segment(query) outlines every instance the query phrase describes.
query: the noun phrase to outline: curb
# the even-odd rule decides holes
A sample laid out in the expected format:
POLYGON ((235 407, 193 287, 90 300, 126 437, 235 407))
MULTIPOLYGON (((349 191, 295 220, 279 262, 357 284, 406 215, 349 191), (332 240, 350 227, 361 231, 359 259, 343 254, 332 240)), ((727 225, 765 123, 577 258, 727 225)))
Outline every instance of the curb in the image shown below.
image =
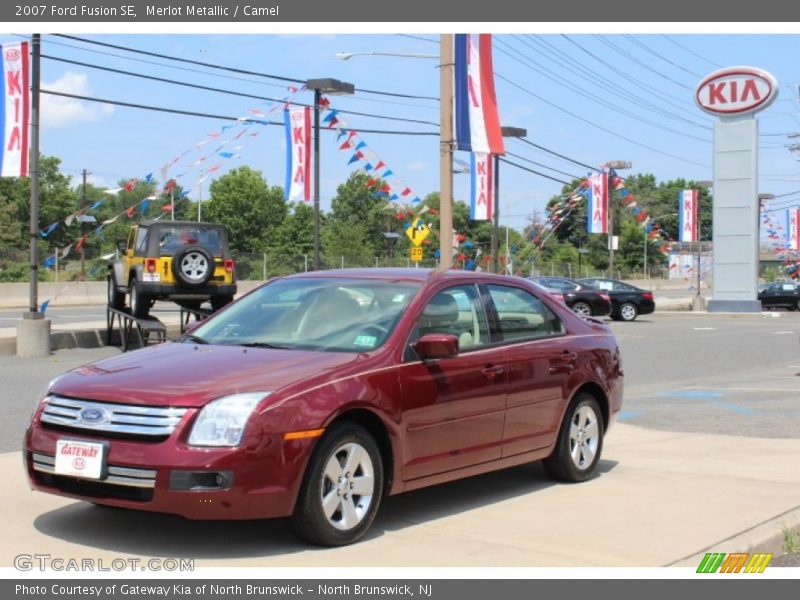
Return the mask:
MULTIPOLYGON (((80 348, 97 348, 107 346, 106 341, 106 328, 94 328, 51 332, 50 339, 50 347, 51 353, 57 350, 80 348)), ((0 356, 16 356, 16 336, 0 338, 0 356)), ((167 325, 167 338, 171 339, 180 335, 180 325, 167 325)), ((120 346, 119 331, 116 327, 112 332, 112 346, 120 346)))
POLYGON ((727 553, 740 552, 750 553, 755 552, 771 553, 777 556, 784 552, 784 529, 800 528, 800 506, 798 506, 703 549, 696 553, 677 560, 664 566, 692 567, 696 568, 707 552, 723 552, 727 553))

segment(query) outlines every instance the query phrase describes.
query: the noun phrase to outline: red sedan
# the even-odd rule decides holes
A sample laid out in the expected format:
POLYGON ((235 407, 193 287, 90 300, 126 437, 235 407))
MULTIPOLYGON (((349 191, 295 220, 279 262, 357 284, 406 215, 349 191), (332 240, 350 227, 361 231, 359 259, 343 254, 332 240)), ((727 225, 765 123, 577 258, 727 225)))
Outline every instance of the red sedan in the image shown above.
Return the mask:
POLYGON ((521 278, 457 271, 375 269, 316 272, 277 279, 257 289, 193 329, 180 340, 103 360, 63 374, 51 383, 27 430, 24 453, 31 485, 38 490, 120 507, 179 514, 191 519, 247 519, 290 516, 299 536, 313 543, 338 546, 358 540, 370 528, 383 496, 542 459, 549 475, 564 481, 583 481, 595 472, 606 432, 621 407, 623 382, 619 350, 613 335, 603 322, 579 318, 564 305, 521 278))

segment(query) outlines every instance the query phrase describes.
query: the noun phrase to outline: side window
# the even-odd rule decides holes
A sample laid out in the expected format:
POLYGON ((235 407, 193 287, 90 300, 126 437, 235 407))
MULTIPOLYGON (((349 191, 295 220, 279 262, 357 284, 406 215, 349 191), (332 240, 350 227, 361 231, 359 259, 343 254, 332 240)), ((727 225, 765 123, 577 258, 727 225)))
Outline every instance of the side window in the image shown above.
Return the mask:
POLYGON ((137 256, 145 256, 147 251, 148 229, 138 228, 135 250, 134 254, 137 256))
POLYGON ((138 231, 138 228, 134 229, 132 228, 129 234, 126 247, 129 251, 130 250, 134 248, 136 231, 138 231))
POLYGON ((498 316, 499 326, 503 341, 514 341, 531 340, 564 333, 563 325, 558 317, 536 297, 525 290, 507 286, 489 285, 488 289, 498 316))
POLYGON ((431 299, 423 311, 409 340, 406 359, 414 360, 416 356, 411 346, 423 335, 434 333, 454 334, 459 340, 459 351, 467 351, 490 343, 489 327, 477 288, 473 285, 451 287, 440 292, 431 299))

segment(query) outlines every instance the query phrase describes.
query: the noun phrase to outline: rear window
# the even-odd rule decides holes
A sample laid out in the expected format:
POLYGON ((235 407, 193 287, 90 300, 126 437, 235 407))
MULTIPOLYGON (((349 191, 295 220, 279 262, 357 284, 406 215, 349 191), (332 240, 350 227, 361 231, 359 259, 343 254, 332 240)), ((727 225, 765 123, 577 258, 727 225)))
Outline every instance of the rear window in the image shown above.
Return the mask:
POLYGON ((209 251, 214 256, 219 258, 222 254, 222 243, 220 230, 212 227, 204 227, 199 225, 195 227, 164 227, 159 230, 159 255, 164 256, 173 255, 184 246, 193 245, 198 245, 209 251))

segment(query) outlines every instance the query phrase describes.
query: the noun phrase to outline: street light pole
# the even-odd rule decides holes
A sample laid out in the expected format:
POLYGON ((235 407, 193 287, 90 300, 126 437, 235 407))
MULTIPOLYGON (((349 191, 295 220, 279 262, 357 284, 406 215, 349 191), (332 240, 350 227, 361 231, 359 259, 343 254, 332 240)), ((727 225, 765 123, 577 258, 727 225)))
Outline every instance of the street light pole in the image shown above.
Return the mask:
MULTIPOLYGON (((492 270, 495 274, 499 272, 499 227, 500 205, 499 191, 500 167, 500 155, 494 155, 494 192, 493 215, 493 223, 491 243, 492 266, 492 270)), ((501 126, 501 133, 503 137, 509 137, 522 138, 527 135, 527 129, 508 126, 501 126)))
POLYGON ((440 34, 440 233, 440 269, 450 269, 453 265, 453 144, 454 56, 453 34, 440 34))
POLYGON ((330 78, 310 79, 306 82, 306 88, 314 91, 314 146, 313 150, 314 188, 314 270, 321 270, 320 240, 320 102, 323 94, 335 95, 354 94, 355 88, 353 84, 330 78))

